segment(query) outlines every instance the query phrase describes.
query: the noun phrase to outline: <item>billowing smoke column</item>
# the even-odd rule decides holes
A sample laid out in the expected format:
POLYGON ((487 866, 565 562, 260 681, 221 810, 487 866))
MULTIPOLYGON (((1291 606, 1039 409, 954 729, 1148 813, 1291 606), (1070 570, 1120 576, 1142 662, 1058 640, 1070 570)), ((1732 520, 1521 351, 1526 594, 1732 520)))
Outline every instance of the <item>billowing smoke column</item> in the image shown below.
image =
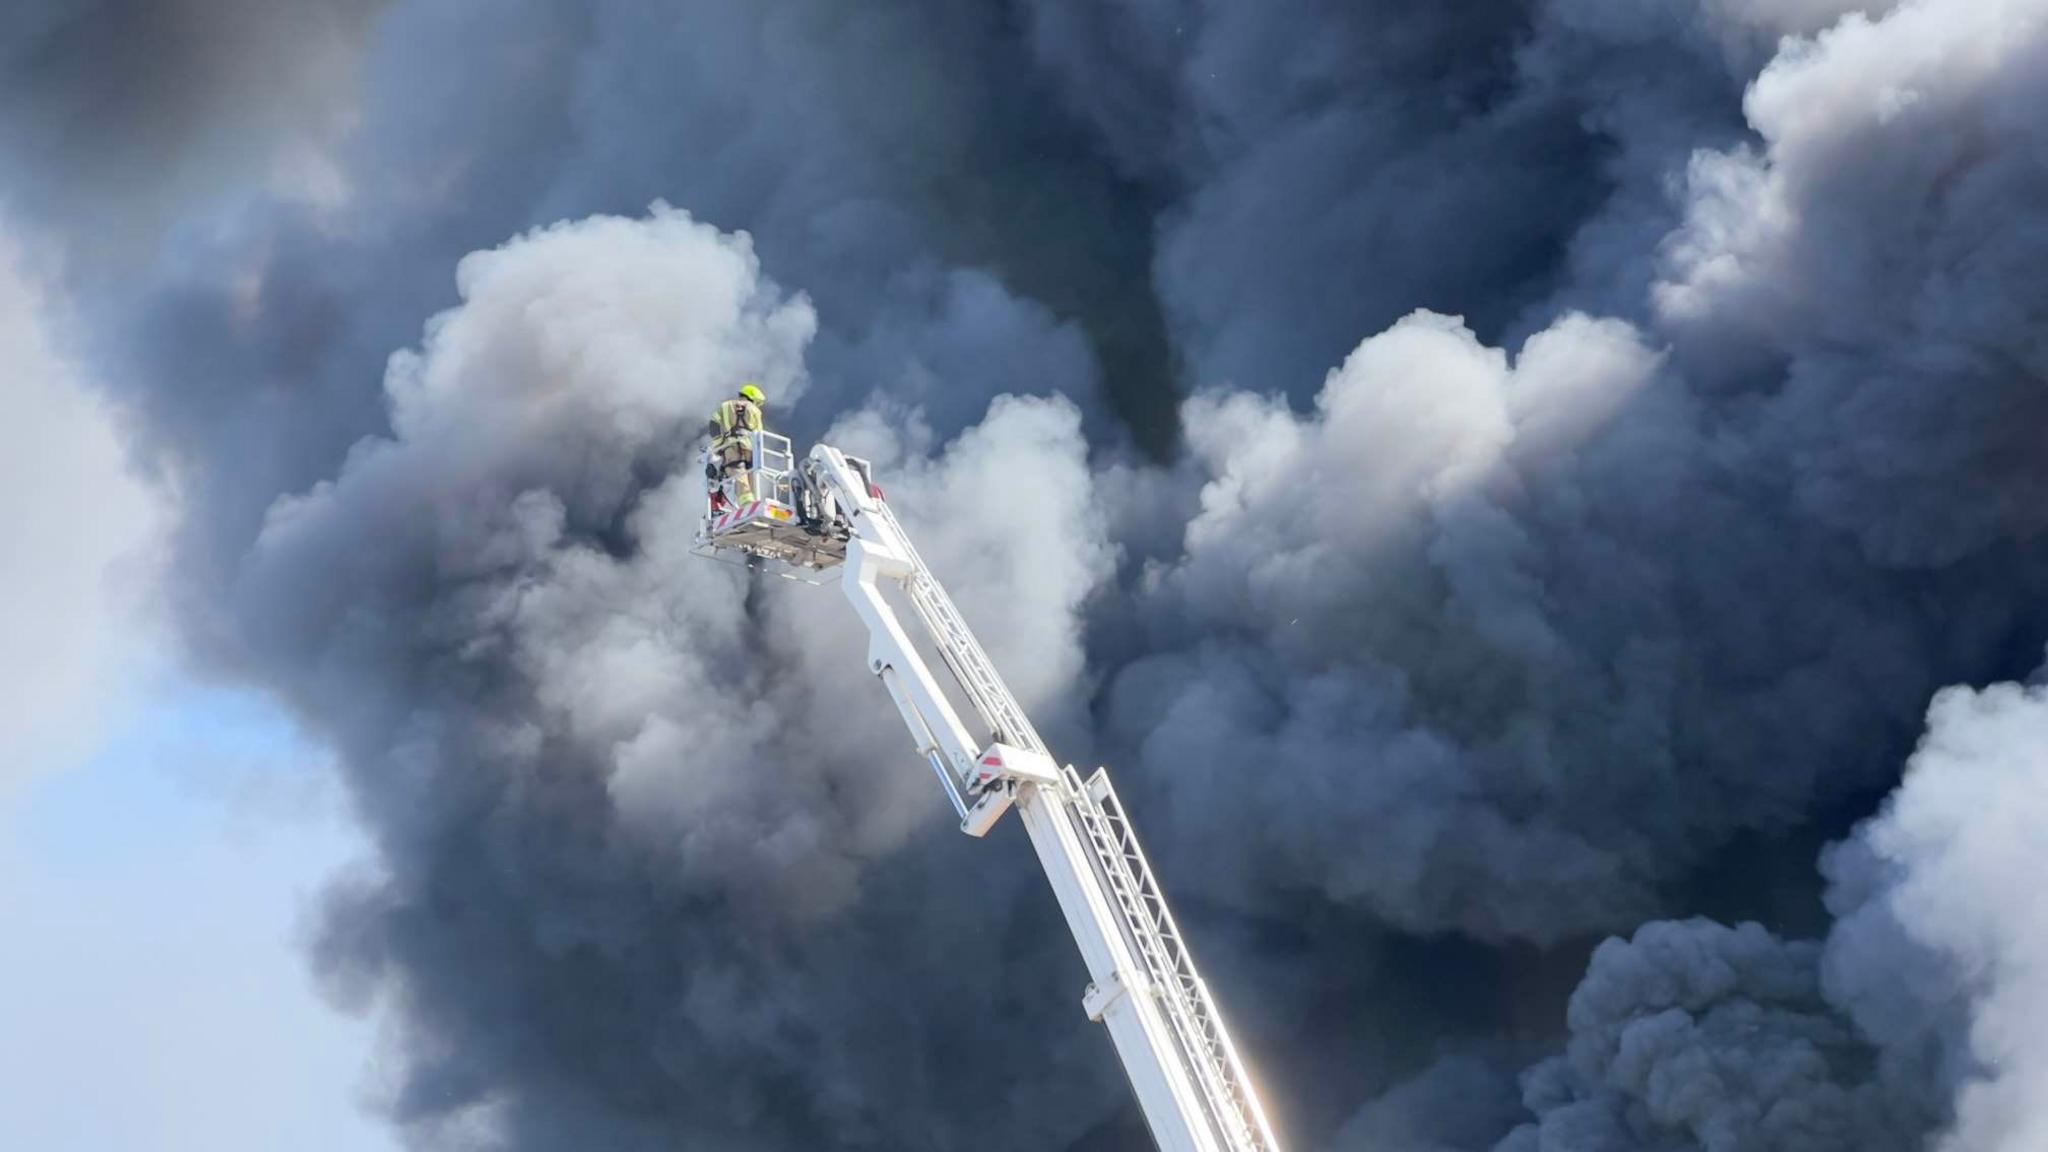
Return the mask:
POLYGON ((2040 1093, 2048 1062, 2032 1030, 2048 993, 2039 899, 2020 878, 2035 873, 2044 861, 2039 835, 2048 698, 2040 689, 2005 682, 1981 691, 1949 689, 1935 697, 1925 738, 1884 810, 1828 854, 1829 904, 1840 918, 1824 944, 1778 941, 1753 922, 1733 929, 1704 920, 1654 923, 1599 948, 1569 1010, 1572 1038, 1565 1052, 1532 1069, 1522 1083, 1527 1104, 1541 1117, 1501 1142, 1500 1152, 1637 1148, 1878 1149, 1931 1147, 1953 1152, 2028 1148, 2048 1137, 2040 1093))
POLYGON ((2010 630, 2027 610, 1985 615, 1987 579, 2008 591, 2041 586, 2041 557, 2022 548, 2048 525, 2048 455, 2035 450, 2047 418, 2038 231, 1988 240, 2044 189, 2032 99, 2045 93, 2038 22, 1992 5, 1970 17, 1921 5, 1875 25, 1854 17, 1811 44, 1787 47, 1750 89, 1745 108, 1762 141, 1687 162, 1682 206, 1639 325, 1567 312, 1505 355, 1446 318, 1420 313, 1365 341, 1325 383, 1309 414, 1235 393, 1198 397, 1187 410, 1188 444, 1203 491, 1181 551, 1154 571, 1155 639, 1125 677, 1123 725, 1178 777, 1227 772, 1275 747, 1305 769, 1228 787, 1206 777, 1187 789, 1190 807, 1242 805, 1247 785, 1270 806, 1249 847, 1292 883, 1319 885, 1416 926, 1546 940, 1637 920, 1733 829, 1782 830, 1893 773, 1899 723, 1940 677, 1980 677, 1998 670, 1964 632, 2010 630), (1165 655, 1181 636, 1202 636, 1201 646, 1165 655))
MULTIPOLYGON (((287 5, 261 25, 278 59, 361 59, 353 116, 285 107, 242 128, 319 158, 235 199, 215 189, 168 230, 111 238, 70 208, 60 164, 13 192, 19 218, 94 251, 70 277, 104 375, 137 416, 140 452, 185 498, 176 596, 200 657, 272 690, 340 751, 378 862, 330 895, 316 961, 336 996, 389 1013, 398 1048, 390 1111, 422 1148, 1142 1148, 1107 1048, 1073 1010, 1080 972, 1021 844, 953 836, 829 593, 756 582, 685 554, 699 495, 687 461, 706 408, 742 377, 764 380, 781 424, 875 456, 922 546, 1064 752, 1111 761, 1297 1146, 1380 1150, 2031 1149, 2041 1136, 2040 952, 2030 891, 2041 694, 2007 684, 2038 663, 2048 612, 2048 13, 2039 0, 1893 4, 1067 3, 460 4, 405 0, 383 6, 287 5)), ((44 141, 64 110, 101 107, 86 69, 19 69, 6 139, 44 141)), ((134 33, 115 5, 98 21, 9 16, 75 55, 134 33)), ((111 148, 89 174, 146 169, 148 148, 111 148)), ((153 94, 190 89, 172 59, 153 94)))
MULTIPOLYGON (((941 803, 920 773, 874 774, 903 753, 896 719, 844 665, 859 630, 832 598, 780 594, 688 552, 702 509, 702 479, 681 455, 734 377, 758 377, 775 397, 798 397, 814 312, 764 280, 747 243, 663 208, 643 222, 601 217, 546 230, 461 262, 461 305, 434 320, 420 349, 394 357, 386 380, 392 436, 359 442, 335 480, 274 504, 240 570, 235 594, 264 666, 304 671, 284 687, 347 753, 388 876, 335 897, 322 959, 342 986, 400 990, 416 1064, 397 1106, 435 1142, 473 1129, 520 1146, 596 1138, 613 1147, 666 1146, 679 1130, 719 1144, 806 1145, 896 1130, 889 1116, 913 1112, 936 1144, 968 1141, 975 1102, 948 1091, 950 1052, 1016 988, 985 977, 1009 966, 1001 926, 1027 872, 1021 859, 986 879, 962 850, 904 856, 905 843, 942 827, 941 803), (976 1010, 926 1020, 888 1008, 915 988, 976 1010), (542 1019, 528 999, 551 984, 569 997, 542 1019), (519 1092, 503 1092, 503 1059, 529 1063, 519 1092), (848 913, 939 911, 930 925, 848 913), (344 710, 327 703, 336 682, 360 684, 344 710)), ((1089 496, 1076 410, 1059 400, 1004 399, 950 447, 923 446, 866 410, 846 416, 840 439, 873 451, 940 561, 955 571, 1022 692, 1056 712, 1083 670, 1074 610, 1110 559, 1089 496), (1010 531, 974 513, 1001 501, 1033 509, 1010 531), (1010 476, 1036 476, 1028 493, 1006 493, 1010 476)), ((1094 1065, 1078 1065, 1080 1110, 1016 1128, 1003 1147, 1068 1143, 1104 1109, 1094 1065)), ((1079 1050, 1075 1038, 1047 1035, 990 1068, 1017 1077, 1042 1054, 1079 1050)), ((1059 957, 1049 933, 1024 958, 1059 957)))

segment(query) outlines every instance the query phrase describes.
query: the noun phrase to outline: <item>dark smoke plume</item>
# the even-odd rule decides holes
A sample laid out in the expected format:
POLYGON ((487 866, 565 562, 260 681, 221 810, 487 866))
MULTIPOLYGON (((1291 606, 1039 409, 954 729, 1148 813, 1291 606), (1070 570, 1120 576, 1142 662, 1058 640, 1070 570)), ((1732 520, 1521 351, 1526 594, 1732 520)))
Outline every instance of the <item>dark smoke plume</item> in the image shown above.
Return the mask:
POLYGON ((315 961, 338 998, 389 1013, 400 1052, 388 1109, 424 1148, 1113 1149, 1145 1146, 1107 1047, 1075 1010, 1079 966, 1018 838, 973 844, 949 832, 832 592, 756 584, 686 554, 697 496, 687 459, 705 408, 743 376, 767 383, 778 423, 874 455, 924 548, 1066 754, 1112 762, 1297 1148, 1530 1152, 2033 1147, 2042 973, 2023 884, 2034 689, 1937 690, 2022 676, 2048 640, 2048 120, 2048 11, 2038 0, 1341 3, 707 0, 682 3, 277 5, 224 25, 207 5, 26 9, 5 59, 7 202, 18 220, 81 254, 68 282, 102 374, 185 509, 173 594, 200 659, 267 688, 340 752, 377 866, 333 891, 315 961), (112 235, 101 221, 117 175, 159 167, 177 176, 138 194, 165 226, 112 235), (154 43, 192 46, 142 74, 92 66, 154 43), (1932 696, 1928 738, 1897 784, 1932 696))
POLYGON ((17 0, 0 13, 0 149, 10 170, 6 197, 18 212, 66 218, 72 255, 127 264, 184 210, 242 180, 288 188, 302 195, 332 196, 340 176, 324 158, 324 147, 347 128, 365 30, 386 0, 17 0))
POLYGON ((1497 1152, 1638 1148, 1875 1149, 1938 1147, 1948 1152, 2031 1148, 2048 1134, 2039 1096, 2048 1065, 2031 1031, 2048 991, 2038 902, 2016 878, 2037 872, 2042 852, 2033 833, 2044 810, 2041 773, 2048 704, 2040 689, 2006 683, 1981 691, 1950 689, 1935 697, 1927 731, 1902 784, 1881 812, 1826 857, 1830 906, 1840 919, 1824 943, 1779 941, 1754 922, 1732 929, 1706 921, 1651 923, 1629 940, 1601 945, 1569 1008, 1571 1040, 1564 1053, 1535 1067, 1523 1078, 1523 1098, 1540 1119, 1504 1139, 1497 1152))

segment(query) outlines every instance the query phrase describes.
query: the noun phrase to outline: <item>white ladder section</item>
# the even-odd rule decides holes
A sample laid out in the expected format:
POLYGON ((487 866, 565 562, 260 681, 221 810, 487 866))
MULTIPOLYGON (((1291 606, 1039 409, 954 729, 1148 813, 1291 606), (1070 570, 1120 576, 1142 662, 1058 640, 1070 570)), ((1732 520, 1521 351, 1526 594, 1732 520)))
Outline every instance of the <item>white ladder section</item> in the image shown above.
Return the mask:
POLYGON ((1260 1101, 1204 981, 1200 975, 1105 769, 1098 768, 1084 786, 1071 766, 1062 772, 1070 790, 1080 797, 1073 809, 1095 851, 1097 866, 1116 899, 1132 937, 1133 950, 1143 962, 1150 985, 1168 1004, 1166 1015, 1183 1056, 1194 1071, 1212 1117, 1224 1130, 1229 1148, 1274 1152, 1280 1150, 1260 1101))
POLYGON ((945 590, 927 568, 885 501, 875 500, 876 513, 899 542, 912 568, 911 576, 903 582, 914 609, 971 703, 992 729, 995 740, 1045 754, 1047 748, 945 590))
POLYGON ((938 772, 968 832, 980 836, 1007 807, 1016 806, 1091 975, 1083 1009, 1108 1027, 1161 1152, 1280 1152, 1257 1094, 1105 770, 1084 782, 1072 767, 1055 768, 1038 733, 947 593, 928 569, 866 473, 830 446, 819 445, 811 457, 852 527, 842 587, 870 630, 869 664, 901 711, 919 750, 938 772), (962 722, 877 587, 880 580, 898 585, 988 734, 979 741, 962 722))

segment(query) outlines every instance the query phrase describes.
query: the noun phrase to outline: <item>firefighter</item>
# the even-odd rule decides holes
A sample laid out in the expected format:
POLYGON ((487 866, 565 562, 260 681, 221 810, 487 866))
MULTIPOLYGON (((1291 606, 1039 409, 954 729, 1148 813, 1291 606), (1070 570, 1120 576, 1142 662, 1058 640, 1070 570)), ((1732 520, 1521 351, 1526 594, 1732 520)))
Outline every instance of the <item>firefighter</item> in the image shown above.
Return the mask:
POLYGON ((765 395, 759 385, 749 382, 742 385, 734 398, 722 401, 709 421, 713 455, 721 482, 730 477, 733 481, 733 497, 739 505, 753 502, 753 448, 752 433, 762 430, 765 395))

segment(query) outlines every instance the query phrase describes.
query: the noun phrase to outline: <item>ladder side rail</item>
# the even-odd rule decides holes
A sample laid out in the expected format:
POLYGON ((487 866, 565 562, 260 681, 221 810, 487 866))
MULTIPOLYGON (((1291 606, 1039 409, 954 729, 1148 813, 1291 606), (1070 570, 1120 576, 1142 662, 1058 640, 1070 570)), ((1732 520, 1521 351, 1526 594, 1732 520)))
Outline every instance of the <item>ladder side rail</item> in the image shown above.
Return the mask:
POLYGON ((1093 793, 1084 790, 1076 805, 1084 826, 1088 826, 1097 850, 1097 863, 1124 907, 1126 925, 1137 940, 1133 950, 1143 960, 1175 1038, 1202 1091, 1207 1114, 1233 1149, 1260 1148, 1254 1126, 1237 1102, 1228 1070, 1210 1039, 1214 1017, 1204 1017, 1198 1005, 1190 1001, 1183 977, 1192 971, 1191 963, 1184 963, 1157 923, 1154 906, 1160 903, 1154 883, 1149 891, 1134 865, 1143 861, 1133 857, 1129 825, 1098 804, 1093 793))
MULTIPOLYGON (((845 587, 850 597, 864 577, 883 577, 904 587, 917 615, 976 710, 998 730, 998 736, 1028 736, 1029 742, 1011 740, 1036 752, 1046 750, 957 610, 935 580, 886 503, 870 494, 865 478, 837 450, 821 445, 812 454, 820 463, 823 479, 834 489, 835 499, 848 509, 856 540, 850 542, 845 587), (856 571, 854 546, 865 543, 860 556, 877 561, 872 572, 856 571), (992 709, 1000 716, 1006 714, 1023 733, 1010 733, 989 717, 992 709)), ((886 618, 895 629, 906 652, 910 652, 908 639, 895 624, 895 616, 867 579, 858 607, 886 618)), ((955 759, 964 775, 979 748, 965 740, 965 760, 955 759)), ((945 715, 956 715, 948 704, 945 715)))
POLYGON ((1215 1030, 1215 1035, 1229 1074, 1229 1083, 1240 1112, 1257 1136, 1258 1142, 1255 1147, 1273 1152, 1278 1152, 1280 1146, 1255 1084, 1220 1014, 1217 1010, 1205 980, 1197 976, 1197 989, 1202 1000, 1208 1003, 1215 1030))
POLYGON ((1178 1002, 1179 1013, 1194 1027, 1189 1039, 1203 1045, 1203 1059, 1214 1065, 1218 1084, 1227 1091, 1227 1101, 1253 1138, 1256 1149, 1277 1149, 1278 1143, 1257 1093, 1207 985, 1200 973, 1134 829, 1106 770, 1099 770, 1085 790, 1088 799, 1097 803, 1120 833, 1118 866, 1129 870, 1145 903, 1140 925, 1156 938, 1170 965, 1170 978, 1163 981, 1165 994, 1178 1002))
MULTIPOLYGON (((1161 1152, 1237 1152, 1216 1138, 1201 1100, 1201 1090, 1177 1054, 1172 1028, 1130 952, 1123 918, 1094 876, 1091 856, 1066 814, 1064 791, 1025 786, 1016 806, 1096 989, 1106 990, 1090 1010, 1108 1029, 1161 1152)), ((909 586, 926 569, 884 503, 870 499, 863 514, 855 517, 843 587, 871 631, 870 669, 896 668, 906 676, 905 697, 931 701, 932 714, 957 719, 876 584, 886 578, 909 586)), ((978 660, 992 677, 993 667, 949 602, 940 595, 911 598, 955 675, 978 660)), ((825 470, 832 483, 844 490, 852 468, 825 470)), ((962 728, 949 734, 971 757, 976 749, 962 728)), ((914 707, 904 713, 917 739, 917 725, 910 722, 925 709, 914 707)), ((969 692, 978 709, 990 694, 969 692)), ((998 677, 994 686, 1009 697, 998 677)))
MULTIPOLYGON (((1120 834, 1118 848, 1122 864, 1133 872, 1142 898, 1139 915, 1153 919, 1151 926, 1171 967, 1162 982, 1176 1001, 1177 1016, 1188 1021, 1187 1040, 1202 1047, 1201 1058, 1213 1066, 1215 1086, 1223 1092, 1217 1103, 1234 1111, 1243 1127, 1242 1136, 1260 1147, 1274 1147, 1275 1140, 1255 1089, 1204 980, 1199 973, 1136 834, 1106 772, 1099 773, 1100 803, 1120 834)), ((1091 799, 1096 798, 1097 789, 1090 788, 1091 799)))
POLYGON ((900 542, 913 569, 904 582, 913 603, 930 632, 939 640, 942 653, 965 689, 1003 741, 1034 751, 1047 752, 1046 746, 999 674, 962 614, 922 560, 886 502, 877 502, 877 512, 900 542))
MULTIPOLYGON (((1200 1004, 1218 1034, 1222 1028, 1179 937, 1119 804, 1111 815, 1069 769, 1058 787, 1022 786, 1015 803, 1093 980, 1083 1007, 1108 1026, 1161 1152, 1278 1152, 1268 1130, 1252 1135, 1228 1088, 1231 1078, 1209 1043, 1200 1004), (1202 995, 1193 1002, 1182 976, 1192 977, 1202 995)), ((1042 741, 953 602, 924 564, 889 508, 837 451, 821 445, 812 454, 855 527, 843 586, 872 632, 871 671, 892 667, 906 676, 903 695, 890 683, 912 733, 922 743, 917 724, 926 708, 942 722, 927 730, 971 761, 977 750, 877 588, 878 578, 903 584, 919 618, 972 703, 999 738, 1044 753, 1042 741)))
POLYGON ((1000 741, 1041 753, 1048 751, 1038 733, 998 677, 993 677, 993 667, 965 627, 964 622, 939 586, 928 580, 919 580, 911 585, 911 601, 931 635, 946 637, 939 646, 945 661, 1000 741))
POLYGON ((901 558, 904 567, 887 574, 904 586, 916 611, 963 690, 1001 740, 1039 753, 1048 750, 953 601, 930 571, 887 503, 870 490, 869 481, 836 449, 820 444, 811 452, 820 475, 850 519, 857 535, 871 540, 901 558))
MULTIPOLYGON (((1151 1039, 1171 1042, 1179 1052, 1184 1074, 1202 1099, 1202 1111, 1229 1148, 1258 1148, 1255 1121, 1246 1111, 1210 1037, 1221 1026, 1212 1013, 1206 1020, 1182 983, 1183 978, 1199 981, 1184 947, 1164 939, 1151 921, 1148 900, 1164 908, 1162 895, 1141 856, 1135 873, 1124 858, 1124 846, 1131 834, 1119 808, 1114 821, 1104 820, 1106 842, 1095 846, 1088 862, 1105 891, 1130 893, 1109 906, 1113 928, 1147 980, 1145 985, 1162 1000, 1158 1012, 1169 1033, 1151 1039)), ((958 678, 972 686, 971 669, 985 669, 992 691, 971 694, 987 718, 984 702, 992 697, 1010 705, 1020 721, 1003 727, 1036 736, 984 652, 939 585, 918 562, 911 588, 929 591, 912 599, 932 635, 945 638, 939 647, 958 678)), ((1069 771, 1066 787, 1072 802, 1059 809, 1064 820, 1089 812, 1093 799, 1069 771)), ((1077 843, 1092 843, 1084 820, 1078 830, 1077 843)), ((890 517, 895 533, 907 537, 890 517)), ((1263 1147, 1273 1147, 1269 1136, 1263 1147)))
POLYGON ((868 659, 870 671, 881 679, 901 712, 921 755, 938 771, 949 799, 963 817, 968 806, 962 789, 980 749, 954 709, 876 585, 877 576, 889 569, 891 557, 864 539, 850 540, 841 588, 868 629, 870 640, 868 659))
POLYGON ((1016 806, 1092 980, 1083 999, 1084 1012, 1107 1027, 1160 1152, 1240 1152, 1216 1132, 1202 1094, 1178 1048, 1172 1026, 1123 933, 1120 910, 1095 875, 1092 852, 1067 811, 1069 799, 1059 790, 1033 785, 1023 789, 1016 806))

